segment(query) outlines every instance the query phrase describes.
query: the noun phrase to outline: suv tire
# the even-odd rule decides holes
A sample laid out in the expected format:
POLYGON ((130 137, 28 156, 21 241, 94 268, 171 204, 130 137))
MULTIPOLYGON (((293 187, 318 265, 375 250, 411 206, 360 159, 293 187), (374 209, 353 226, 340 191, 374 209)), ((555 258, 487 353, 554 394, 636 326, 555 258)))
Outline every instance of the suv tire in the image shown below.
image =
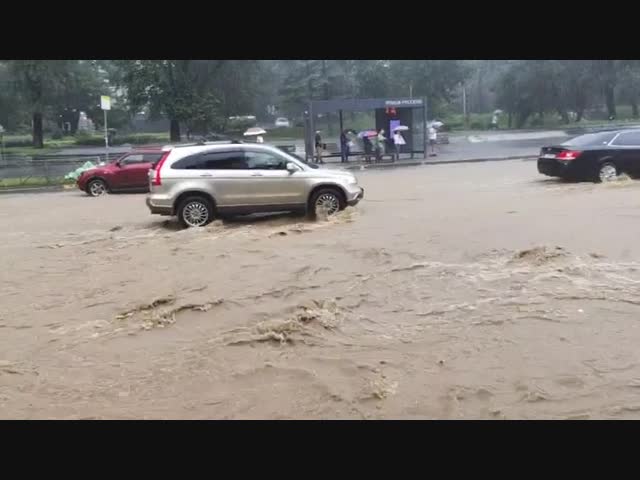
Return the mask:
POLYGON ((86 192, 89 196, 94 197, 98 197, 108 193, 108 187, 105 181, 101 179, 94 179, 89 181, 86 188, 86 192))
POLYGON ((178 220, 183 227, 188 228, 194 228, 206 226, 214 220, 214 209, 210 200, 202 196, 189 196, 180 202, 177 211, 178 220))
POLYGON ((327 209, 326 213, 328 217, 342 210, 346 207, 346 202, 343 193, 336 188, 328 188, 321 188, 314 192, 310 198, 308 211, 311 218, 316 218, 317 214, 317 208, 322 208, 323 206, 327 209))

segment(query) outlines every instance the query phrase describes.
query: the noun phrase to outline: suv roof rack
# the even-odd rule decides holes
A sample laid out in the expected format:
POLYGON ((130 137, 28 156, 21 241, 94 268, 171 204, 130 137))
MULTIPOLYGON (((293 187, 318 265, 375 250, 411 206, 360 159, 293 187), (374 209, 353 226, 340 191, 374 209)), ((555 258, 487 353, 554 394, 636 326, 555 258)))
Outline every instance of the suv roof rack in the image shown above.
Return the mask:
POLYGON ((164 146, 162 150, 168 149, 188 147, 199 146, 213 145, 236 144, 241 144, 246 143, 240 140, 217 140, 219 141, 214 141, 194 142, 190 143, 170 144, 164 146))

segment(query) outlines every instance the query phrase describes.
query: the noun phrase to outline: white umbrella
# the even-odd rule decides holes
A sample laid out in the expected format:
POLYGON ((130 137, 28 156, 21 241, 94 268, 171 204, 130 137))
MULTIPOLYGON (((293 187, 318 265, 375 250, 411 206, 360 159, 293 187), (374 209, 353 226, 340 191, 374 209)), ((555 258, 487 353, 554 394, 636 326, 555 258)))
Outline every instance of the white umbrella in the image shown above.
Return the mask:
POLYGON ((438 121, 435 121, 428 123, 427 127, 432 127, 437 129, 442 127, 445 124, 442 122, 438 121))
POLYGON ((499 109, 498 109, 494 111, 494 115, 498 115, 503 113, 503 111, 499 109))
POLYGON ((248 129, 248 130, 244 132, 244 136, 253 136, 264 135, 267 133, 264 129, 257 127, 253 127, 248 129))
POLYGON ((394 127, 394 131, 408 131, 409 129, 409 127, 407 126, 401 125, 394 127))

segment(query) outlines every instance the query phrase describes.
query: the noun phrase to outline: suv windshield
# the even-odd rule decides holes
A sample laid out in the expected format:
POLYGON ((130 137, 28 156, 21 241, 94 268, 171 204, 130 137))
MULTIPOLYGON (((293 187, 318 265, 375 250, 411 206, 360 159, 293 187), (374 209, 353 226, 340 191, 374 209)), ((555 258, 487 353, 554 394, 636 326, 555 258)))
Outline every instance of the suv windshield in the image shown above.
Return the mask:
POLYGON ((618 132, 600 132, 598 133, 592 133, 579 136, 572 139, 562 144, 563 146, 582 147, 587 146, 606 145, 616 136, 618 132))

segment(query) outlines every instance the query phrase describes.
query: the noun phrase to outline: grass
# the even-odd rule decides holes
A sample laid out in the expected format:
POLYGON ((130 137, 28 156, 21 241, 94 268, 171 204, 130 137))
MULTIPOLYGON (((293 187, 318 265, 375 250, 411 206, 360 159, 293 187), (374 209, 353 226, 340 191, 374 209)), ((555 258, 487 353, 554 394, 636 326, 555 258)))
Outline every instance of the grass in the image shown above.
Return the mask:
POLYGON ((75 137, 66 137, 59 139, 45 139, 43 149, 34 148, 31 144, 33 138, 29 135, 4 135, 4 148, 2 151, 4 154, 31 155, 67 147, 75 145, 75 137))
MULTIPOLYGON (((544 116, 542 120, 533 115, 521 129, 512 128, 508 129, 508 118, 506 114, 502 114, 499 119, 499 126, 500 130, 529 130, 552 129, 566 129, 597 126, 606 126, 610 124, 640 123, 640 119, 636 119, 632 118, 631 106, 618 106, 617 109, 618 118, 611 122, 605 119, 582 120, 578 123, 574 122, 564 123, 559 116, 551 113, 544 116)), ((466 131, 471 130, 478 131, 489 130, 493 114, 489 113, 478 114, 474 113, 469 114, 468 126, 466 125, 462 114, 455 114, 443 116, 441 120, 449 127, 451 131, 466 131)))
POLYGON ((266 138, 273 139, 295 139, 304 138, 304 127, 290 127, 288 128, 278 128, 272 129, 267 131, 266 138))
MULTIPOLYGON (((4 142, 5 148, 1 151, 7 155, 36 155, 46 153, 51 153, 57 150, 65 148, 72 148, 76 146, 93 146, 100 147, 104 146, 104 137, 101 135, 89 135, 69 136, 58 139, 45 138, 43 148, 36 148, 31 145, 32 139, 31 135, 4 135, 4 142)), ((160 133, 141 133, 116 136, 113 142, 114 146, 125 144, 133 144, 138 145, 164 143, 169 143, 169 135, 165 132, 160 133)))
POLYGON ((52 177, 48 178, 44 177, 31 177, 27 178, 8 178, 0 179, 0 189, 8 189, 24 187, 38 187, 47 186, 70 185, 76 182, 73 180, 67 180, 62 177, 52 177))

